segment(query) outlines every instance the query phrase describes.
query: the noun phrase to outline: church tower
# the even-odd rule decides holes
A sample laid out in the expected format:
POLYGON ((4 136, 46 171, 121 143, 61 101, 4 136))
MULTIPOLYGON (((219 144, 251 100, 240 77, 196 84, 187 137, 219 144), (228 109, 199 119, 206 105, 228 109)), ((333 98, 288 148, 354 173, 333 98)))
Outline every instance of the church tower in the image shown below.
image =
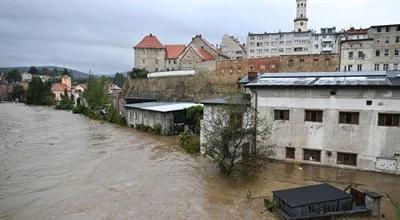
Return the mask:
POLYGON ((296 0, 297 5, 296 12, 296 17, 294 20, 294 31, 297 32, 303 32, 308 30, 307 25, 308 20, 306 12, 307 12, 306 8, 306 4, 307 0, 296 0))

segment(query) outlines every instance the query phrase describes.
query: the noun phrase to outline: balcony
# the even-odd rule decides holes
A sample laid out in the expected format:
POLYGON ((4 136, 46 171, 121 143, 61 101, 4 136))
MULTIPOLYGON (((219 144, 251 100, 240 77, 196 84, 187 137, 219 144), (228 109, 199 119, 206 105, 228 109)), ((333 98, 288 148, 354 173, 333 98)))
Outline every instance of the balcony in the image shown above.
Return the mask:
POLYGON ((323 47, 322 50, 324 52, 330 52, 334 49, 331 47, 323 47))

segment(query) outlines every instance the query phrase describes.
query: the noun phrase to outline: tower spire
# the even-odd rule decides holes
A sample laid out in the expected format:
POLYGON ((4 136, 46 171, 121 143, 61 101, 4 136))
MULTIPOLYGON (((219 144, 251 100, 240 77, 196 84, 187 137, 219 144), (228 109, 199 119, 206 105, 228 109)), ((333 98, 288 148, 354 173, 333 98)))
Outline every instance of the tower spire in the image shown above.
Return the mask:
POLYGON ((307 25, 308 20, 307 15, 307 0, 296 0, 296 16, 294 20, 294 31, 297 32, 303 32, 308 30, 307 25))

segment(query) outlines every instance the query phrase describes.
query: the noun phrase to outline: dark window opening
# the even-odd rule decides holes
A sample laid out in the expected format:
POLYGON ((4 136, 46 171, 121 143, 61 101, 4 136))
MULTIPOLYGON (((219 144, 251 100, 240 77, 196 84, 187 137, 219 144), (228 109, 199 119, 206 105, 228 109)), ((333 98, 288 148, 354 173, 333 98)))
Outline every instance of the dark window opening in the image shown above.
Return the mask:
POLYGON ((372 105, 372 100, 367 100, 366 103, 366 105, 372 105))
POLYGON ((344 124, 359 124, 359 113, 357 112, 339 112, 339 123, 344 124))
POLYGON ((400 114, 381 113, 380 113, 378 115, 378 126, 399 126, 400 118, 400 114))
POLYGON ((316 122, 322 122, 323 118, 322 120, 323 113, 322 111, 316 110, 305 110, 305 121, 316 122))
POLYGON ((288 159, 295 159, 295 148, 291 147, 286 147, 286 153, 285 157, 288 159))
POLYGON ((274 120, 289 120, 289 110, 274 110, 274 120))
POLYGON ((337 156, 337 164, 342 164, 346 165, 357 166, 357 154, 345 153, 339 153, 338 151, 337 156))
POLYGON ((315 161, 320 162, 321 160, 321 151, 319 150, 313 150, 307 149, 303 149, 303 160, 310 161, 315 161))

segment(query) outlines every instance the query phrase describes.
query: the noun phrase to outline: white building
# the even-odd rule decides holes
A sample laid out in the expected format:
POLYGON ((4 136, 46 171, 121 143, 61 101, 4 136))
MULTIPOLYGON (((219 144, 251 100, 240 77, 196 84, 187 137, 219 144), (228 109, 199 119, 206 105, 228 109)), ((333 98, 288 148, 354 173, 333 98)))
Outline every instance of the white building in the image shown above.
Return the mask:
POLYGON ((233 36, 228 36, 230 35, 225 34, 222 39, 221 44, 221 52, 227 56, 231 59, 238 59, 245 58, 246 50, 245 51, 245 46, 239 42, 239 40, 233 36))
MULTIPOLYGON (((345 168, 368 170, 400 174, 400 71, 386 72, 382 71, 365 72, 305 73, 270 73, 261 75, 255 82, 247 84, 246 88, 252 97, 252 104, 258 112, 258 118, 267 118, 272 126, 272 136, 267 144, 275 144, 276 159, 317 165, 319 164, 345 168)), ((257 147, 263 147, 262 143, 257 147)))
POLYGON ((262 33, 259 34, 249 33, 247 37, 246 52, 247 58, 258 58, 285 55, 296 55, 315 54, 338 53, 340 49, 340 39, 343 32, 336 32, 336 27, 328 28, 321 28, 320 32, 318 33, 308 29, 307 6, 307 0, 296 0, 296 16, 294 20, 294 30, 290 32, 262 33))

